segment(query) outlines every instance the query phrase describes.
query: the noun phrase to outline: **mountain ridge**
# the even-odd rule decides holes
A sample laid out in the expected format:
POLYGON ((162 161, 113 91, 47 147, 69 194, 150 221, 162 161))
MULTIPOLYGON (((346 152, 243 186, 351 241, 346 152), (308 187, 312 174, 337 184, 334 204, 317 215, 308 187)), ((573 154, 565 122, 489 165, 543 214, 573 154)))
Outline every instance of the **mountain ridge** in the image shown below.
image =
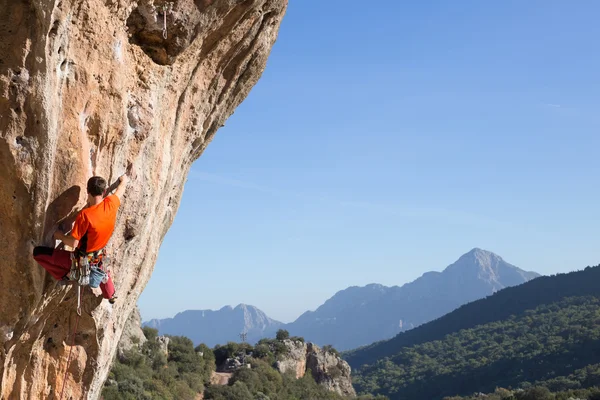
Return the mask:
POLYGON ((598 384, 585 379, 585 373, 596 376, 599 338, 597 330, 600 312, 600 265, 570 272, 541 277, 523 284, 503 289, 489 296, 463 305, 454 311, 407 332, 342 354, 357 374, 359 389, 377 388, 374 394, 390 395, 392 399, 415 398, 415 393, 428 392, 422 397, 435 399, 458 394, 464 395, 477 391, 490 391, 497 387, 518 387, 527 383, 545 385, 554 390, 565 390, 573 388, 584 388, 598 384), (593 373, 584 370, 588 364, 595 364, 593 373), (505 375, 511 378, 500 378, 505 375))
POLYGON ((293 322, 285 325, 292 334, 305 337, 309 340, 322 344, 331 344, 342 351, 366 345, 376 341, 391 337, 403 331, 408 330, 441 316, 466 303, 489 295, 503 288, 520 284, 540 276, 537 272, 523 270, 509 263, 494 253, 476 247, 464 254, 441 271, 427 271, 418 278, 402 285, 388 286, 377 284, 370 284, 361 287, 355 286, 339 291, 314 311, 306 312, 293 322), (353 337, 343 338, 345 332, 353 332, 353 337))
POLYGON ((238 341, 242 332, 247 333, 247 341, 255 342, 265 337, 272 336, 283 323, 270 318, 262 311, 256 307, 248 304, 241 303, 234 307, 227 305, 222 307, 218 310, 185 310, 178 313, 173 318, 157 319, 152 319, 143 323, 142 325, 157 329, 161 334, 180 335, 189 337, 196 345, 202 343, 211 346, 232 341, 238 341))
POLYGON ((237 341, 244 328, 248 333, 248 341, 256 341, 281 328, 288 330, 292 335, 301 336, 320 345, 330 344, 342 351, 364 346, 388 338, 439 317, 468 302, 490 295, 503 288, 520 284, 540 276, 537 272, 526 271, 506 262, 499 256, 489 251, 474 248, 440 271, 427 271, 418 278, 402 285, 387 286, 377 283, 370 283, 364 286, 352 286, 338 291, 315 310, 306 310, 294 322, 284 323, 271 319, 257 307, 241 303, 234 308, 228 305, 218 310, 184 310, 172 318, 151 320, 143 324, 159 329, 160 333, 186 335, 195 341, 216 342, 218 338, 208 340, 191 332, 173 329, 174 318, 200 321, 197 313, 202 313, 202 318, 217 316, 216 312, 233 316, 240 312, 243 316, 243 324, 222 320, 221 325, 225 332, 220 342, 227 340, 237 341))

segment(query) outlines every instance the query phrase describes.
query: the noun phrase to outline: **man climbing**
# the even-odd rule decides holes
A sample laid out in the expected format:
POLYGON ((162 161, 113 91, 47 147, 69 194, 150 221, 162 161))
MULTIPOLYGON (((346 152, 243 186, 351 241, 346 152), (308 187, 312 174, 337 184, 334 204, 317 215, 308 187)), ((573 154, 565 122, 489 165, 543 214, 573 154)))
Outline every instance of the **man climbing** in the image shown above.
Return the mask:
MULTIPOLYGON (((131 169, 130 165, 127 172, 119 178, 119 183, 114 194, 104 197, 107 190, 107 183, 105 179, 95 176, 88 180, 87 185, 88 202, 85 208, 78 214, 71 232, 67 235, 58 230, 54 233, 54 239, 61 241, 75 250, 75 260, 82 256, 87 256, 93 263, 101 260, 104 254, 104 248, 112 236, 116 222, 117 214, 128 179, 127 175, 131 169)), ((70 281, 69 275, 72 264, 72 252, 57 248, 38 246, 33 249, 33 258, 58 281, 70 281)), ((106 283, 100 283, 100 288, 103 296, 113 305, 116 299, 115 291, 111 276, 108 274, 106 283)))

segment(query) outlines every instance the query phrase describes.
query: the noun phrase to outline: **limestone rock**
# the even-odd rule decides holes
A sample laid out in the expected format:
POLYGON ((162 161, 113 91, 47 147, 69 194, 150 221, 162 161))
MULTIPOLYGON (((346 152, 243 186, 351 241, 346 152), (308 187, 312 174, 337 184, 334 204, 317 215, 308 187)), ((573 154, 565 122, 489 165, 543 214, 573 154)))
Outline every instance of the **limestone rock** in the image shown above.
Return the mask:
POLYGON ((219 371, 228 372, 234 371, 238 369, 242 366, 242 362, 237 358, 227 358, 224 363, 219 369, 219 371))
POLYGON ((351 369, 347 362, 341 359, 338 355, 320 348, 316 345, 312 343, 305 343, 301 341, 293 341, 287 338, 284 343, 288 349, 288 354, 276 362, 275 367, 282 373, 289 371, 294 371, 297 378, 302 378, 309 370, 317 383, 328 389, 344 396, 352 397, 356 396, 351 379, 351 369))
POLYGON ((157 343, 158 341, 160 347, 160 351, 166 356, 168 356, 168 349, 170 341, 169 337, 163 336, 160 336, 156 337, 156 339, 157 343))
POLYGON ((300 378, 304 376, 306 371, 307 344, 301 341, 293 341, 287 338, 284 343, 288 349, 288 353, 283 359, 276 362, 275 366, 282 374, 292 370, 295 374, 296 378, 300 378))
POLYGON ((0 0, 4 18, 0 24, 0 186, 0 234, 3 240, 0 252, 0 399, 44 399, 57 397, 65 382, 64 398, 97 399, 127 320, 152 273, 159 247, 176 213, 190 166, 202 153, 219 128, 243 100, 261 76, 287 6, 287 0, 172 0, 174 8, 163 14, 163 0, 0 0), (83 311, 79 322, 76 318, 76 287, 59 287, 31 257, 34 245, 54 245, 52 234, 59 226, 66 228, 85 203, 85 182, 93 175, 101 175, 113 183, 130 162, 133 166, 133 175, 119 213, 116 229, 107 250, 112 257, 111 268, 119 298, 114 306, 86 287, 83 294, 83 311), (73 339, 71 364, 66 363, 73 339))
POLYGON ((136 306, 127 321, 120 340, 117 347, 117 355, 121 360, 127 351, 133 348, 140 348, 147 340, 141 328, 141 315, 138 307, 136 306))
POLYGON ((210 384, 213 385, 218 385, 223 386, 228 384, 233 375, 233 373, 218 372, 212 372, 211 375, 210 384))
POLYGON ((311 343, 308 344, 307 365, 307 369, 310 370, 316 382, 330 390, 338 393, 344 396, 357 396, 352 385, 351 376, 351 369, 347 362, 343 360, 337 355, 331 352, 326 351, 311 343))

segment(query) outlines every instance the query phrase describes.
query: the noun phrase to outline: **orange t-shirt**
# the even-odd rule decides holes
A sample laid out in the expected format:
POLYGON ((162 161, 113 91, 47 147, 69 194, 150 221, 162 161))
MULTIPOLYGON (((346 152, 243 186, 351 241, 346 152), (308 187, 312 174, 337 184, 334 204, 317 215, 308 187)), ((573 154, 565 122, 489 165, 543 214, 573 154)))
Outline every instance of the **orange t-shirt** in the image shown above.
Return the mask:
POLYGON ((81 211, 77 217, 73 228, 70 235, 79 241, 78 248, 82 251, 88 253, 99 250, 106 246, 112 235, 115 225, 120 202, 119 198, 115 195, 110 195, 103 199, 101 203, 87 208, 81 211))

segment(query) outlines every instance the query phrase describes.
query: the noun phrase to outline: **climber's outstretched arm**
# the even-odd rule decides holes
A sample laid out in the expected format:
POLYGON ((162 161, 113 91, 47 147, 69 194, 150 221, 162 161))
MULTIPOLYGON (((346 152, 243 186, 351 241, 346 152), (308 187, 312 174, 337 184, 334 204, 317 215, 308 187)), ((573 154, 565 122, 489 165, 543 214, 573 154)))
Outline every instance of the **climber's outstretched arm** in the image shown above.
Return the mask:
POLYGON ((79 241, 70 235, 66 235, 62 232, 58 230, 54 233, 54 239, 62 241, 64 244, 74 248, 78 247, 79 241))
POLYGON ((123 195, 125 191, 129 176, 132 174, 133 164, 129 163, 124 174, 117 179, 108 189, 105 195, 106 196, 115 191, 114 193, 121 201, 123 195))
POLYGON ((123 195, 125 191, 127 184, 128 180, 128 176, 126 174, 119 177, 119 184, 115 192, 115 195, 121 200, 123 199, 123 195))

